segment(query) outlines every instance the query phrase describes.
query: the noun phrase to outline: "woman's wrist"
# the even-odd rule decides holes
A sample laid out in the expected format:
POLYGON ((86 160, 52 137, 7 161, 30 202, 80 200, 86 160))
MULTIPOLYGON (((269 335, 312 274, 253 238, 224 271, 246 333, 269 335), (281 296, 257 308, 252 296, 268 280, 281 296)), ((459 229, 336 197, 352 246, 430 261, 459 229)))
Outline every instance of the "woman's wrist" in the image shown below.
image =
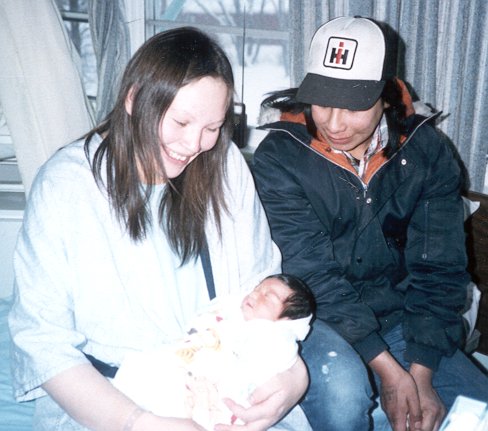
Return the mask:
POLYGON ((134 427, 136 423, 140 418, 143 414, 147 413, 145 410, 139 407, 136 407, 131 413, 128 417, 123 427, 122 431, 135 431, 134 427))

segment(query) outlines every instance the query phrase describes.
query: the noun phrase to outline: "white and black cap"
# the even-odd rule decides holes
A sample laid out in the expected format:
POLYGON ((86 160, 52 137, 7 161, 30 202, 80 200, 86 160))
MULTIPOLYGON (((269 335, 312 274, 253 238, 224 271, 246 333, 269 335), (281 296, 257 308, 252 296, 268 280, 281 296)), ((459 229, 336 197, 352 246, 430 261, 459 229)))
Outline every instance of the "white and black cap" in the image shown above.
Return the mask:
POLYGON ((353 110, 367 110, 379 99, 385 84, 385 65, 386 45, 384 33, 380 27, 370 19, 358 17, 339 17, 324 24, 316 31, 312 39, 309 51, 309 58, 305 77, 298 90, 297 100, 309 104, 353 110))

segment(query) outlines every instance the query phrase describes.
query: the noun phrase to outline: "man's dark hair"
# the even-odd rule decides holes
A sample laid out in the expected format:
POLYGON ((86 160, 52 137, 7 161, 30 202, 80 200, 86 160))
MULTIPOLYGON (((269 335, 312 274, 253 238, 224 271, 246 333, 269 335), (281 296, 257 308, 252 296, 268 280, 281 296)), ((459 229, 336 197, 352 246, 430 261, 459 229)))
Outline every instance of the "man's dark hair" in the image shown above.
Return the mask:
POLYGON ((316 308, 316 304, 314 296, 311 290, 307 285, 307 284, 297 277, 287 274, 275 274, 265 278, 265 280, 272 278, 280 280, 290 288, 292 292, 284 302, 284 307, 282 312, 279 317, 279 319, 286 318, 294 320, 307 317, 314 313, 316 308))

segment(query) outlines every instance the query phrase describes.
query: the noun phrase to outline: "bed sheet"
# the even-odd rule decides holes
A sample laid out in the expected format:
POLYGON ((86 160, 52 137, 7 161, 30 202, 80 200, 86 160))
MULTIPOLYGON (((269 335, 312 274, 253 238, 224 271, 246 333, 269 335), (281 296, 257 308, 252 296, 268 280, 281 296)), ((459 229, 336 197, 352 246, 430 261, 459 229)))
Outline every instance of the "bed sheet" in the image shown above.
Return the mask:
POLYGON ((13 397, 11 382, 10 363, 9 353, 10 347, 10 340, 7 323, 7 317, 11 304, 11 298, 1 298, 0 301, 0 431, 32 431, 32 418, 34 406, 34 402, 17 403, 13 397))

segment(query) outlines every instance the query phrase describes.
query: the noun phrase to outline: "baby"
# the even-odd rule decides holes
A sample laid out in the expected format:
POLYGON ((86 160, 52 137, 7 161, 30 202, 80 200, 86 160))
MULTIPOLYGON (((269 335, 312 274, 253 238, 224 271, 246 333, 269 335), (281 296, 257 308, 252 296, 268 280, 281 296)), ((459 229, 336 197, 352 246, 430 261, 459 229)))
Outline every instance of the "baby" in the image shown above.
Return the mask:
POLYGON ((243 405, 248 405, 247 399, 254 389, 276 374, 290 368, 298 358, 298 341, 305 339, 310 328, 309 324, 315 309, 315 300, 309 288, 298 278, 284 274, 277 274, 266 278, 249 293, 239 298, 232 296, 213 300, 208 308, 191 323, 188 335, 174 345, 163 347, 155 351, 131 354, 123 361, 112 383, 142 407, 158 415, 191 418, 208 430, 218 423, 232 424, 236 419, 222 401, 223 398, 229 398, 243 405))

